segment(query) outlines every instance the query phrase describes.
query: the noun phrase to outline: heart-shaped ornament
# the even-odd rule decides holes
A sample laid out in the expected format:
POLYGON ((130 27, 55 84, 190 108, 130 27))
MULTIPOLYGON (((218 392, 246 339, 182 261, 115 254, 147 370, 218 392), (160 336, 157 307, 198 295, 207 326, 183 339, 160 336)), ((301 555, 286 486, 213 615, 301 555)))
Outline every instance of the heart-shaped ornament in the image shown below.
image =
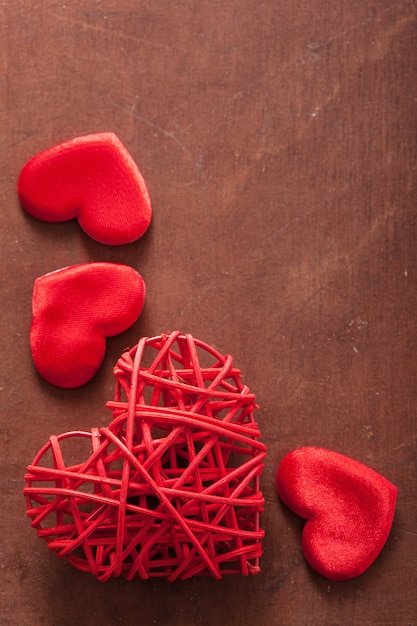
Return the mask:
POLYGON ((139 273, 130 266, 103 262, 96 262, 71 266, 54 271, 36 279, 33 290, 32 303, 33 318, 30 333, 30 343, 34 364, 39 373, 50 383, 65 388, 73 388, 85 384, 97 373, 104 359, 106 347, 106 338, 119 334, 129 328, 138 318, 143 308, 145 296, 145 284, 139 273))
POLYGON ((152 212, 150 198, 143 176, 130 154, 114 133, 99 133, 80 137, 61 143, 34 156, 23 167, 18 180, 18 194, 22 206, 28 213, 37 218, 49 222, 59 222, 77 218, 84 231, 95 240, 108 245, 119 245, 129 243, 142 236, 151 222, 152 212))
POLYGON ((397 488, 380 474, 361 463, 339 453, 316 447, 305 447, 294 450, 285 457, 279 465, 276 478, 276 484, 279 496, 290 509, 306 520, 302 535, 302 546, 306 559, 313 569, 327 578, 335 580, 346 580, 362 574, 373 562, 382 550, 391 529, 396 502, 397 488))
POLYGON ((265 503, 259 487, 266 447, 259 440, 260 432, 253 418, 254 396, 241 381, 240 371, 233 366, 233 360, 190 336, 175 332, 152 338, 146 338, 119 359, 115 371, 117 381, 115 397, 108 405, 113 412, 113 420, 108 428, 94 429, 90 432, 72 432, 50 438, 27 469, 25 493, 27 505, 27 513, 38 533, 59 556, 65 557, 77 568, 91 573, 103 581, 120 574, 130 580, 134 578, 165 577, 171 581, 206 574, 218 579, 227 574, 239 573, 245 575, 258 573, 264 532, 259 527, 259 517, 265 503), (78 454, 86 440, 91 451, 78 461, 68 449, 70 443, 78 454))

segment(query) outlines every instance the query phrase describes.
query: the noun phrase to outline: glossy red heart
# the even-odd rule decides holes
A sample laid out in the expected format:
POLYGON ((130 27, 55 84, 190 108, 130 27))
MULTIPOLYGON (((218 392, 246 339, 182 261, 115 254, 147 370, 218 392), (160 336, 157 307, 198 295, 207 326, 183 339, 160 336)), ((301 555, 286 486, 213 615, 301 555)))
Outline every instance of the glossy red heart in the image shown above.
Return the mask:
POLYGON ((104 244, 117 245, 129 243, 142 236, 150 224, 152 214, 150 198, 143 176, 130 154, 114 133, 99 133, 76 138, 57 145, 36 155, 29 160, 21 171, 18 182, 18 194, 22 207, 30 214, 39 219, 50 222, 59 222, 77 218, 82 228, 90 237, 104 244))
POLYGON ((279 465, 276 478, 276 484, 279 496, 290 509, 306 520, 302 536, 302 546, 306 559, 313 569, 328 578, 335 580, 350 579, 363 573, 377 557, 385 544, 392 525, 397 493, 397 488, 380 474, 361 463, 339 453, 315 447, 306 447, 295 450, 287 455, 279 465))
POLYGON ((96 374, 104 359, 106 347, 106 337, 114 336, 126 330, 138 319, 144 304, 145 294, 145 285, 141 276, 131 266, 100 262, 71 266, 47 274, 35 280, 32 301, 33 318, 30 334, 30 342, 34 364, 39 373, 49 382, 60 387, 73 388, 85 384, 96 374))

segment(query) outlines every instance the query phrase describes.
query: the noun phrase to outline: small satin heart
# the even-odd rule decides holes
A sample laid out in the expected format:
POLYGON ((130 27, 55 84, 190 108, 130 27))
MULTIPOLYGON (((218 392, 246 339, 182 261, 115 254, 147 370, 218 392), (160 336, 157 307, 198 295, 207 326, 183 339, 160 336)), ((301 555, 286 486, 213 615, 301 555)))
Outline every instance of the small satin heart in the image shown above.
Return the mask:
POLYGON ((49 222, 58 222, 78 218, 80 225, 89 236, 102 243, 110 245, 119 245, 129 243, 141 237, 147 229, 151 221, 152 213, 150 198, 143 176, 130 154, 114 133, 99 133, 76 138, 57 145, 36 155, 29 160, 21 171, 18 182, 18 194, 22 206, 28 213, 37 218, 49 222))
POLYGON ((302 536, 302 546, 306 559, 313 569, 325 577, 335 580, 346 580, 362 574, 374 561, 381 551, 388 537, 392 524, 396 502, 397 488, 380 474, 359 462, 341 454, 320 448, 306 447, 295 450, 287 455, 279 465, 276 478, 276 484, 279 496, 290 509, 306 520, 302 536))
POLYGON ((77 265, 60 269, 36 279, 34 286, 32 301, 33 318, 30 334, 30 342, 34 364, 39 373, 50 383, 65 388, 73 388, 85 384, 97 373, 104 359, 106 347, 106 338, 119 334, 131 326, 138 318, 143 308, 145 296, 145 285, 141 276, 131 266, 100 262, 77 265))

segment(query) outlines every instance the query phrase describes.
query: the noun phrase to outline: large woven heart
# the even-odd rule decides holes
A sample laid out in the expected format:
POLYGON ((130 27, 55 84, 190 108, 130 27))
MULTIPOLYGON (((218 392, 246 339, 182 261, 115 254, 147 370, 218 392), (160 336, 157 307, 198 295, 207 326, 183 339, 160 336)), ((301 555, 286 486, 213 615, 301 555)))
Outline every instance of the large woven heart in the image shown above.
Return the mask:
POLYGON ((113 412, 113 420, 108 427, 85 432, 73 432, 50 438, 29 467, 26 479, 27 512, 39 534, 59 556, 66 557, 79 569, 90 572, 101 580, 121 575, 127 578, 166 577, 171 580, 205 574, 220 578, 225 574, 256 574, 259 570, 263 533, 258 522, 264 503, 259 483, 266 447, 259 441, 260 433, 253 417, 255 397, 241 381, 240 371, 233 366, 233 359, 190 336, 175 332, 158 337, 142 339, 132 350, 123 354, 115 368, 116 384, 115 399, 107 404, 113 412), (69 442, 77 446, 90 443, 91 451, 88 457, 77 461, 64 451, 69 442))
POLYGON ((18 195, 23 208, 34 217, 49 222, 59 222, 76 218, 85 232, 94 239, 104 244, 115 245, 130 243, 143 235, 151 222, 152 212, 149 194, 141 172, 125 147, 114 133, 98 133, 73 139, 52 147, 32 157, 23 167, 18 180, 18 195))
POLYGON ((397 492, 397 488, 376 471, 342 454, 316 447, 304 447, 291 452, 281 462, 278 468, 276 480, 278 493, 287 506, 307 521, 304 527, 302 538, 303 551, 308 562, 320 574, 334 580, 346 580, 362 574, 379 555, 387 539, 393 521, 397 492))

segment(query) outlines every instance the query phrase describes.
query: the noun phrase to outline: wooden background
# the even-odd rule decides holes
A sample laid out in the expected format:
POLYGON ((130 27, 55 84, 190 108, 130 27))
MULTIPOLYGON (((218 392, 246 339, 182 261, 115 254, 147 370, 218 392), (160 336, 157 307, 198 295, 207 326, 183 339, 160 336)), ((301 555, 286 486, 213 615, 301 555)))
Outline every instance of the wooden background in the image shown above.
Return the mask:
POLYGON ((0 3, 1 133, 0 190, 1 286, 0 457, 0 623, 20 626, 141 624, 211 626, 266 625, 417 625, 416 346, 416 106, 417 102, 416 7, 415 1, 357 0, 230 0, 62 0, 15 0, 0 3), (259 577, 201 578, 182 583, 113 580, 103 585, 53 555, 30 527, 22 494, 24 469, 51 434, 107 424, 111 414, 103 408, 113 391, 112 367, 125 347, 169 329, 187 332, 234 356, 260 406, 257 416, 269 451, 262 484, 267 503, 262 522, 266 534, 259 577), (374 468, 400 488, 392 532, 382 554, 366 573, 350 582, 334 583, 310 571, 300 550, 301 521, 278 502, 274 482, 277 465, 287 452, 302 445, 316 445, 342 452, 374 468), (126 145, 146 178, 154 206, 154 222, 142 241, 113 249, 90 240, 75 222, 52 225, 35 221, 20 210, 15 185, 21 168, 32 155, 65 139, 98 131, 114 131, 126 145), (97 260, 128 263, 144 276, 148 292, 144 313, 131 330, 109 341, 105 364, 94 380, 79 390, 63 391, 46 384, 33 369, 28 339, 34 278, 66 265, 97 260))

